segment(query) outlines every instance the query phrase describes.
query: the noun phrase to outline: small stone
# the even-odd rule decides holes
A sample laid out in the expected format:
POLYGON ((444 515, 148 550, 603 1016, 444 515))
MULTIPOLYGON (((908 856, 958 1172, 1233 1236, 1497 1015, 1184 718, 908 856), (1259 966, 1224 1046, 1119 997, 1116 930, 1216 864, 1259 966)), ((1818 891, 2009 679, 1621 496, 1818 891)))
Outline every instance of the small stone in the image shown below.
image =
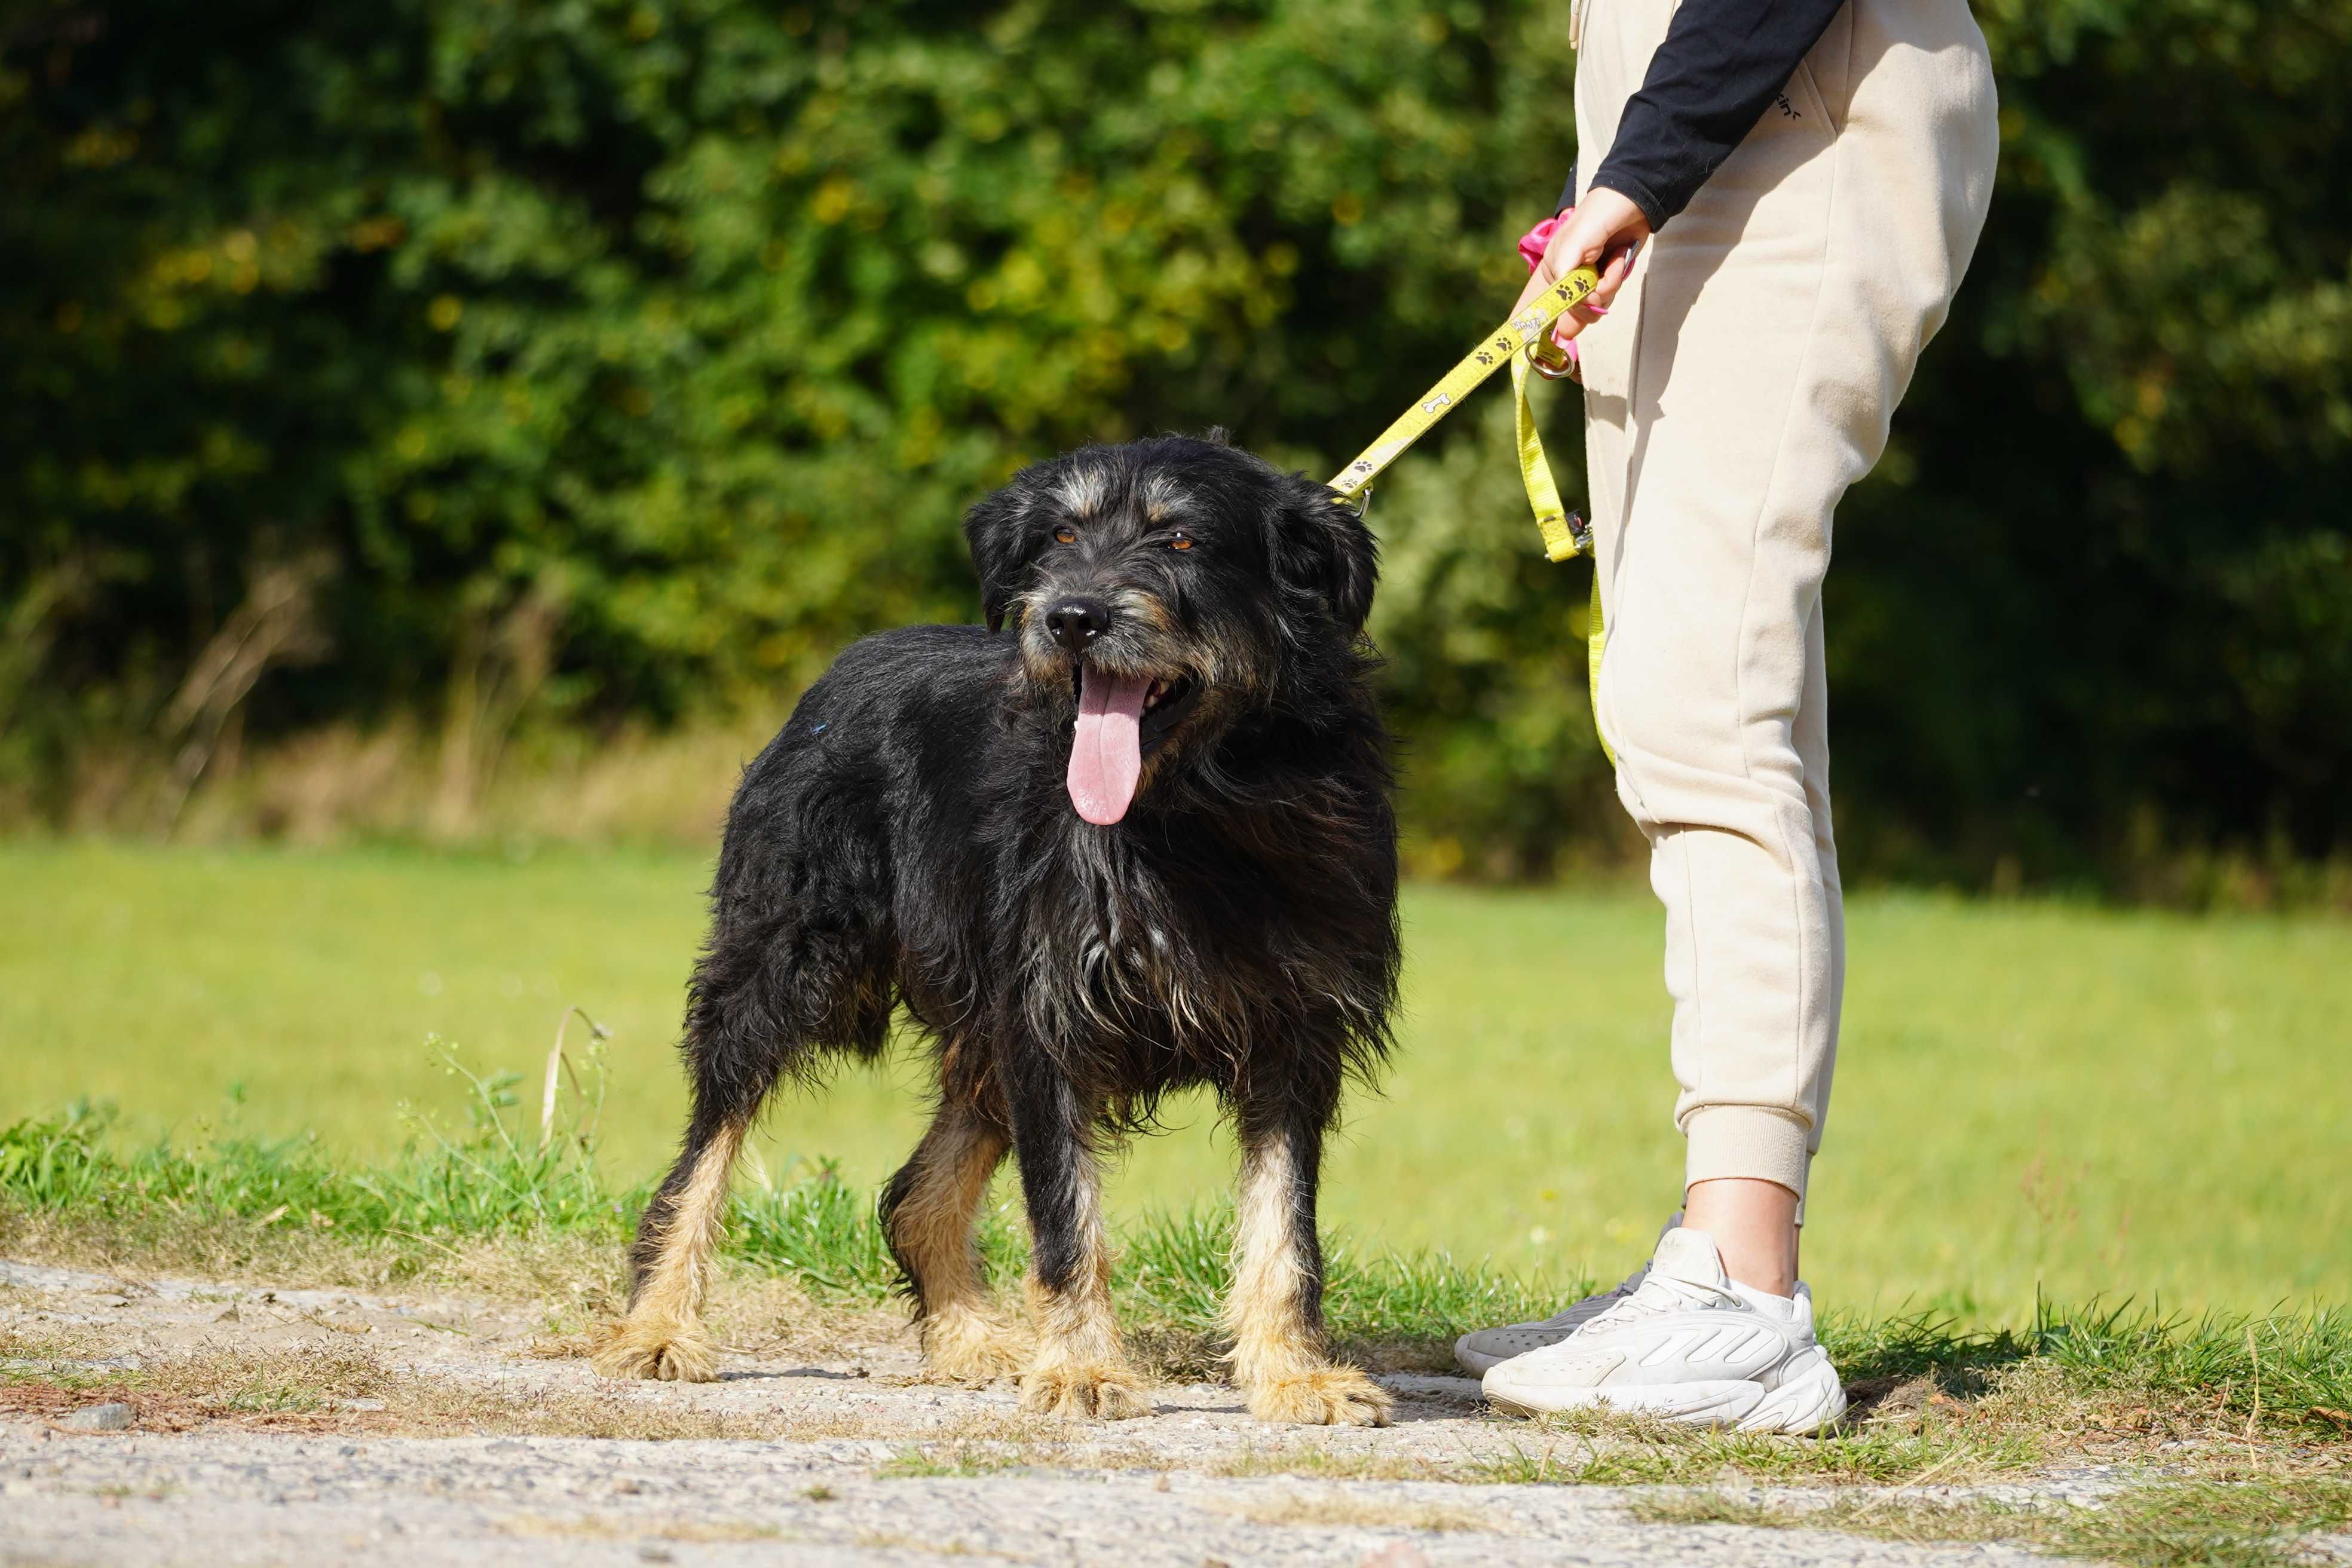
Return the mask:
POLYGON ((1359 1568, 1429 1568, 1429 1560, 1417 1547, 1407 1542, 1392 1542, 1366 1554, 1360 1561, 1359 1568))
POLYGON ((68 1430, 109 1432, 128 1430, 134 1425, 135 1413, 131 1405, 126 1403, 114 1402, 80 1408, 59 1417, 57 1424, 68 1430))
POLYGON ((674 1561, 674 1554, 668 1548, 650 1543, 639 1546, 638 1554, 641 1561, 656 1563, 667 1563, 674 1561))

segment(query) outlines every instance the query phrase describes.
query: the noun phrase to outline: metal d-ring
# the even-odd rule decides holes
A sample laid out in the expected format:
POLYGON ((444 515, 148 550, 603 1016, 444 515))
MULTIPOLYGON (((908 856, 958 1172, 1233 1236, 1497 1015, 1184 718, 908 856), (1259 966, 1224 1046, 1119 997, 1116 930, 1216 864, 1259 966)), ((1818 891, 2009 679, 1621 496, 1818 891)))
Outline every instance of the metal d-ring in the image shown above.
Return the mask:
POLYGON ((1575 379, 1578 370, 1577 362, 1558 346, 1548 334, 1528 348, 1530 363, 1538 374, 1550 380, 1575 379))

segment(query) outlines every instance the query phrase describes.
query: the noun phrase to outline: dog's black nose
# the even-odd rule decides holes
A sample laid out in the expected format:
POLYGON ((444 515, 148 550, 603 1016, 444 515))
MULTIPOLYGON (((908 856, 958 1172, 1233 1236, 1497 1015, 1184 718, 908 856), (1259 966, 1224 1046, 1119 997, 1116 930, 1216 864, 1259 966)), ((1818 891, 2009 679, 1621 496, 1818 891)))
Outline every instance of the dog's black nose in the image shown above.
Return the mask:
POLYGON ((1100 600, 1085 597, 1069 597, 1055 603, 1045 614, 1045 623, 1052 637, 1062 648, 1074 653, 1081 652, 1107 629, 1110 621, 1110 608, 1100 600))

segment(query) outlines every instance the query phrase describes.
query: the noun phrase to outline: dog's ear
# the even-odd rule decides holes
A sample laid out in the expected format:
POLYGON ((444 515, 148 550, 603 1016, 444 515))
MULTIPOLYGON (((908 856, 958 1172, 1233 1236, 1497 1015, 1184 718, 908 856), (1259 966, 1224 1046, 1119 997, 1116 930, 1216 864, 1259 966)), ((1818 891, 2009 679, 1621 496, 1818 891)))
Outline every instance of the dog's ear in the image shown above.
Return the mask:
POLYGON ((975 574, 981 585, 983 617, 991 632, 1000 631, 1010 602, 1020 590, 1027 564, 1026 534, 1027 492, 1019 478, 975 504, 965 516, 963 527, 975 574))
POLYGON ((1331 488, 1297 473, 1283 477, 1270 551, 1275 575, 1286 593, 1302 592, 1318 597, 1330 616, 1351 637, 1361 631, 1370 614, 1378 577, 1378 545, 1361 518, 1351 509, 1341 505, 1331 488))

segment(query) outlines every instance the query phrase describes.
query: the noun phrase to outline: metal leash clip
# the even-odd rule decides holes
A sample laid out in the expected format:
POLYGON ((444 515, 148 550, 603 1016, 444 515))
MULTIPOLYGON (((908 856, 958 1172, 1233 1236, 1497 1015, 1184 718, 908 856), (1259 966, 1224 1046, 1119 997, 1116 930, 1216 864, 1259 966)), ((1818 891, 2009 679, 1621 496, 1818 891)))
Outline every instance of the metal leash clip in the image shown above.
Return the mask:
POLYGON ((1538 374, 1549 380, 1577 379, 1579 364, 1547 333, 1530 345, 1528 352, 1532 366, 1538 374))

